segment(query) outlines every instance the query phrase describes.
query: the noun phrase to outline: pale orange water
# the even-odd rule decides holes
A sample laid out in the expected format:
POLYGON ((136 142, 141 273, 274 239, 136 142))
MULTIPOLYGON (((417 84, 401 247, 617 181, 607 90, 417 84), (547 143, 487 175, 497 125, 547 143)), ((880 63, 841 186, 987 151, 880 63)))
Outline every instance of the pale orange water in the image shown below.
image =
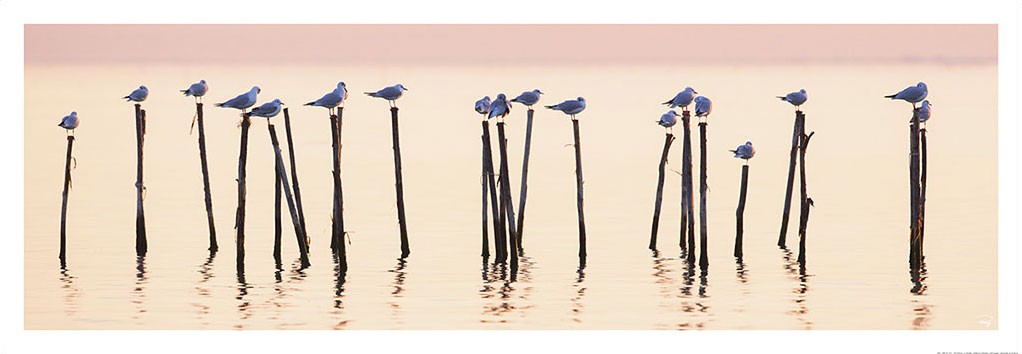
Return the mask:
MULTIPOLYGON (((997 329, 997 155, 996 66, 905 65, 861 66, 608 66, 537 67, 249 66, 28 66, 25 70, 25 326, 29 329, 333 329, 997 329), (570 121, 561 113, 538 109, 534 123, 523 265, 516 283, 482 269, 480 254, 480 126, 471 104, 482 95, 515 94, 540 87, 545 105, 584 95, 589 107, 580 116, 589 248, 588 267, 578 272, 574 163, 570 121), (658 256, 646 250, 663 132, 654 122, 666 109, 659 104, 688 84, 715 102, 709 126, 709 273, 689 275, 678 255, 680 175, 668 172, 658 256), (272 259, 272 155, 264 119, 252 120, 248 169, 247 273, 241 281, 235 272, 233 235, 239 131, 237 112, 211 106, 260 84, 260 102, 279 97, 291 107, 299 174, 312 246, 311 269, 294 271, 297 250, 285 211, 285 270, 276 278, 272 259), (921 80, 928 82, 934 113, 930 128, 925 293, 913 295, 908 270, 908 104, 880 98, 921 80), (776 248, 794 109, 773 97, 802 87, 808 89, 807 129, 817 132, 806 156, 809 194, 816 202, 809 222, 806 276, 799 275, 794 256, 776 248), (339 282, 329 251, 331 170, 328 120, 324 109, 300 106, 329 90, 342 79, 353 93, 345 108, 342 164, 346 222, 351 238, 346 276, 339 282), (134 254, 135 142, 132 106, 119 99, 141 83, 150 87, 145 157, 146 210, 149 250, 140 273, 134 254), (406 204, 412 254, 400 265, 389 119, 386 102, 359 94, 399 82, 411 89, 399 102, 406 204), (209 260, 196 135, 187 133, 195 105, 176 91, 201 78, 210 82, 205 119, 213 198, 221 252, 209 260), (57 260, 60 201, 65 140, 55 121, 73 109, 81 116, 74 153, 77 161, 68 212, 68 270, 62 273, 57 260), (740 164, 727 151, 748 139, 755 144, 745 216, 745 257, 741 272, 732 256, 740 164)), ((516 105, 508 121, 512 190, 518 194, 526 111, 516 105)), ((681 127, 667 167, 680 172, 681 127)), ((797 213, 793 213, 787 244, 797 250, 797 213)))

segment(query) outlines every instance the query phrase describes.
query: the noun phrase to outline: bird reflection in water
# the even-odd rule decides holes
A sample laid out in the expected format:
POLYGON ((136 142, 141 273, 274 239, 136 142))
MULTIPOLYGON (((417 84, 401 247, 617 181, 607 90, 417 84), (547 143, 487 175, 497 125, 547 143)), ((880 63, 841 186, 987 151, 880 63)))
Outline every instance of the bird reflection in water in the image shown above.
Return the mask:
POLYGON ((65 316, 72 316, 76 314, 78 309, 77 302, 80 290, 75 283, 76 276, 75 278, 66 267, 61 267, 59 279, 64 294, 65 316))
POLYGON ((404 258, 399 258, 397 263, 394 268, 388 271, 396 274, 392 283, 394 289, 391 293, 392 299, 389 303, 391 310, 392 310, 391 317, 397 325, 403 325, 402 311, 400 301, 403 297, 404 289, 404 283, 406 279, 407 273, 405 270, 408 261, 404 258))
POLYGON ((803 329, 807 330, 811 329, 814 323, 808 319, 808 308, 807 303, 809 287, 808 286, 808 279, 812 276, 806 272, 805 263, 794 259, 791 251, 786 248, 781 248, 784 262, 784 267, 790 278, 796 281, 796 287, 791 291, 794 295, 793 302, 796 305, 794 309, 788 312, 794 316, 801 324, 803 329))
POLYGON ((208 326, 209 323, 206 317, 210 314, 210 306, 206 304, 206 300, 209 300, 211 296, 210 291, 206 284, 213 278, 212 265, 215 258, 216 252, 210 252, 209 256, 204 263, 199 266, 200 279, 196 284, 195 289, 200 301, 191 304, 198 309, 198 314, 197 318, 203 326, 208 326))
POLYGON ((148 312, 145 306, 145 301, 146 297, 145 290, 148 280, 146 273, 145 257, 140 256, 136 258, 136 277, 135 286, 132 292, 133 298, 132 302, 136 308, 136 312, 132 317, 138 325, 144 325, 140 320, 141 315, 148 312))
POLYGON ((344 287, 346 280, 346 273, 347 269, 341 265, 338 258, 334 256, 334 265, 335 287, 332 313, 336 319, 337 323, 333 327, 333 329, 344 329, 348 323, 348 320, 342 319, 344 307, 344 287))

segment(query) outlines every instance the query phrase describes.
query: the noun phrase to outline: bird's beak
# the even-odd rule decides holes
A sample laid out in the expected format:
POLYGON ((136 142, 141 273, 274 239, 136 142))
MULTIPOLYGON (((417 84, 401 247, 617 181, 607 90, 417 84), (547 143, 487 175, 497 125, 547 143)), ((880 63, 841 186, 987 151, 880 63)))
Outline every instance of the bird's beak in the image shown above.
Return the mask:
POLYGON ((698 92, 694 90, 693 89, 693 93, 698 94, 698 92))

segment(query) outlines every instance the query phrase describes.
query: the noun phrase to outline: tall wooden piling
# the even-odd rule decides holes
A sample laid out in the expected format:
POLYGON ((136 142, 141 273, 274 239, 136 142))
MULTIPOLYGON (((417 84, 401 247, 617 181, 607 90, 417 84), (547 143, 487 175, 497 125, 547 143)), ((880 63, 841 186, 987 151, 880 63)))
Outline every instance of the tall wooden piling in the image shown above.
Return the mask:
POLYGON ((67 205, 70 183, 71 185, 71 168, 72 152, 74 139, 74 135, 67 135, 67 147, 65 167, 64 182, 62 196, 60 231, 59 258, 62 269, 66 266, 66 219, 67 205))
POLYGON ((683 251, 686 251, 686 259, 689 264, 695 264, 695 236, 694 203, 692 168, 692 154, 691 141, 690 114, 688 110, 683 110, 682 118, 684 133, 683 141, 682 172, 682 207, 681 230, 680 246, 683 251))
POLYGON ((920 263, 924 260, 925 218, 926 195, 927 175, 927 148, 926 129, 925 127, 920 130, 921 162, 920 185, 919 216, 919 233, 918 249, 920 263))
MULTIPOLYGON (((486 160, 486 155, 484 149, 481 147, 481 173, 480 177, 481 191, 481 224, 482 228, 481 255, 484 259, 489 257, 489 238, 488 231, 489 227, 487 215, 488 213, 488 197, 486 160)), ((481 140, 484 145, 487 143, 485 136, 481 135, 481 140)), ((485 260, 484 262, 484 269, 485 267, 485 260)))
POLYGON ((707 202, 706 196, 707 188, 707 169, 706 132, 707 122, 699 122, 700 136, 700 208, 699 212, 700 216, 700 268, 705 271, 708 267, 707 240, 708 242, 707 202))
POLYGON ((243 113, 241 124, 240 147, 238 173, 238 194, 237 192, 238 200, 236 214, 236 221, 235 226, 236 230, 236 265, 239 273, 243 273, 244 269, 245 247, 244 249, 245 233, 246 178, 247 153, 248 139, 248 134, 251 123, 249 113, 243 113))
POLYGON ((503 216, 503 203, 500 203, 497 196, 498 190, 494 175, 493 158, 489 126, 488 122, 485 118, 482 123, 484 166, 486 182, 488 187, 491 204, 491 210, 493 217, 494 239, 495 263, 502 263, 506 261, 507 257, 507 251, 506 247, 507 243, 504 219, 503 216))
POLYGON ((274 180, 275 184, 274 205, 274 245, 273 254, 276 266, 280 268, 282 264, 281 250, 282 250, 281 242, 282 238, 282 215, 281 210, 282 188, 282 184, 280 178, 280 171, 274 163, 274 180))
POLYGON ((407 229, 406 225, 402 177, 401 168, 401 160, 399 139, 398 118, 398 107, 391 107, 392 130, 395 170, 395 181, 397 201, 398 215, 400 231, 401 253, 401 258, 406 258, 410 253, 407 234, 407 229))
POLYGON ((283 113, 284 117, 286 138, 288 146, 289 159, 291 171, 291 184, 293 187, 295 201, 300 225, 304 234, 308 235, 306 227, 302 201, 297 173, 295 158, 294 146, 291 129, 289 112, 288 108, 283 108, 283 113))
POLYGON ((581 150, 579 128, 578 120, 572 117, 574 141, 576 168, 577 200, 578 219, 579 231, 579 250, 578 254, 580 261, 580 268, 585 266, 587 256, 586 247, 586 235, 584 214, 583 187, 584 183, 581 160, 581 150))
POLYGON ((743 255, 743 243, 744 221, 744 214, 747 192, 749 166, 746 164, 742 166, 740 188, 740 192, 737 210, 736 211, 736 235, 734 252, 734 256, 741 259, 743 255))
POLYGON ((528 168, 531 146, 531 140, 533 121, 534 110, 530 107, 527 112, 527 121, 522 170, 522 175, 520 191, 517 225, 517 244, 519 253, 523 251, 523 247, 522 243, 523 235, 527 189, 528 168))
POLYGON ((144 188, 143 179, 143 158, 145 126, 145 111, 141 109, 141 104, 135 103, 137 150, 137 172, 135 185, 137 190, 136 235, 136 255, 142 258, 147 252, 147 243, 143 200, 144 188))
POLYGON ((918 269, 920 264, 919 251, 920 194, 920 174, 919 115, 917 110, 913 110, 913 114, 910 126, 910 160, 909 164, 910 172, 910 245, 909 261, 911 269, 918 269))
POLYGON ((208 169, 205 140, 203 113, 203 103, 196 102, 196 110, 198 129, 198 141, 200 156, 201 170, 203 177, 204 199, 207 215, 207 219, 209 230, 209 246, 208 250, 212 253, 217 252, 218 248, 213 214, 211 192, 208 169))
POLYGON ((346 265, 346 246, 344 240, 345 229, 343 215, 343 192, 342 188, 340 164, 341 148, 341 134, 343 107, 337 107, 337 115, 330 115, 331 133, 332 142, 333 180, 332 225, 330 248, 342 258, 342 264, 346 265))
POLYGON ((503 215, 507 220, 508 242, 508 250, 510 257, 510 266, 513 273, 518 267, 518 260, 517 233, 515 227, 513 211, 512 193, 510 188, 507 152, 507 141, 505 135, 504 122, 497 122, 500 156, 501 154, 500 175, 502 196, 500 202, 504 206, 503 215))
POLYGON ((658 169, 658 179, 656 191, 654 212, 653 217, 651 235, 649 245, 649 250, 656 250, 657 237, 659 225, 660 211, 661 212, 663 188, 665 176, 665 169, 670 147, 674 139, 673 135, 670 133, 666 133, 663 150, 658 169))
MULTIPOLYGON (((807 135, 803 133, 800 139, 799 150, 799 161, 800 193, 800 213, 798 229, 799 241, 799 250, 798 262, 804 266, 805 262, 805 252, 806 232, 809 216, 809 210, 811 205, 811 201, 807 194, 807 187, 805 167, 805 154, 811 138, 815 132, 811 132, 807 135)), ((805 119, 804 114, 800 120, 801 124, 799 130, 803 132, 806 130, 804 125, 805 119)))
POLYGON ((802 126, 803 116, 801 110, 796 110, 796 115, 794 123, 793 134, 790 155, 787 183, 781 222, 781 226, 777 245, 782 248, 786 247, 786 235, 790 212, 791 200, 794 184, 796 162, 801 136, 803 132, 800 130, 802 126))
POLYGON ((281 184, 288 207, 295 232, 300 255, 301 267, 305 268, 310 266, 308 255, 308 244, 300 223, 300 219, 298 215, 295 201, 289 183, 286 170, 283 161, 281 151, 275 130, 274 125, 268 123, 268 129, 275 156, 275 165, 278 172, 278 177, 281 184))

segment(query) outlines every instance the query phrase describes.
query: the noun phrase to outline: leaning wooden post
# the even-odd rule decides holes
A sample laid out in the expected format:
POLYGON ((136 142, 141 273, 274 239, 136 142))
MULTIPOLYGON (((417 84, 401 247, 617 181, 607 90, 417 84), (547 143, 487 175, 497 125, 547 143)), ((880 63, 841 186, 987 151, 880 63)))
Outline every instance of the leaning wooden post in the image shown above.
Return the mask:
MULTIPOLYGON (((811 138, 815 132, 811 132, 807 135, 802 133, 799 149, 799 159, 800 195, 800 214, 798 230, 799 238, 799 251, 798 262, 803 265, 805 264, 805 252, 806 232, 809 216, 809 210, 811 205, 811 201, 807 194, 805 163, 805 154, 811 138)), ((805 118, 803 114, 801 121, 800 131, 804 132, 805 128, 804 124, 805 118)))
POLYGON ((403 187, 401 169, 401 164, 400 149, 398 127, 398 109, 396 106, 391 108, 393 148, 394 152, 395 174, 398 215, 400 231, 401 253, 401 258, 406 258, 410 253, 408 242, 403 195, 403 187))
MULTIPOLYGON (((489 257, 489 240, 488 229, 489 229, 487 217, 488 211, 487 195, 488 191, 486 177, 487 173, 486 164, 486 156, 485 151, 481 148, 481 173, 480 177, 481 189, 481 198, 482 212, 481 219, 482 231, 481 256, 485 259, 489 257)), ((481 140, 483 144, 486 144, 485 136, 481 135, 481 140)))
POLYGON ((300 254, 301 267, 306 268, 310 266, 308 255, 308 244, 300 223, 300 219, 297 213, 295 202, 289 183, 283 161, 282 156, 274 126, 268 122, 268 129, 275 155, 275 164, 280 182, 284 191, 285 198, 287 202, 293 225, 295 230, 296 238, 300 254))
POLYGON ((336 136, 334 148, 334 178, 335 186, 333 219, 336 223, 336 228, 332 238, 336 243, 333 248, 337 254, 338 262, 340 267, 345 270, 347 269, 346 254, 346 245, 345 241, 346 231, 343 214, 343 187, 341 179, 341 168, 342 136, 343 106, 336 107, 337 117, 336 122, 332 126, 335 132, 336 136))
POLYGON ((212 207, 211 190, 210 186, 205 144, 205 139, 203 113, 203 103, 196 103, 196 110, 198 129, 198 140, 200 155, 201 171, 203 176, 204 200, 207 214, 207 218, 209 230, 209 252, 217 252, 218 248, 216 237, 215 226, 212 207))
POLYGON ((506 217, 509 244, 508 251, 510 255, 510 265, 512 270, 518 269, 518 258, 517 235, 514 222, 512 195, 509 182, 509 170, 507 160, 507 142, 505 135, 504 122, 500 120, 497 124, 500 154, 501 155, 500 174, 502 196, 501 202, 504 206, 504 215, 501 217, 506 217))
POLYGON ((784 248, 786 245, 786 232, 787 232, 795 174, 796 161, 800 139, 802 133, 801 128, 804 117, 800 110, 796 110, 796 115, 794 123, 792 142, 791 146, 788 173, 784 203, 782 214, 781 226, 777 246, 784 248))
POLYGON ((137 256, 141 257, 145 256, 147 249, 147 243, 143 199, 144 188, 143 179, 143 154, 145 127, 145 111, 141 109, 141 104, 135 103, 136 127, 137 149, 137 176, 135 185, 137 190, 136 236, 136 252, 137 256))
POLYGON ((649 250, 656 250, 657 237, 659 224, 659 220, 662 203, 662 198, 665 175, 665 169, 670 147, 674 139, 673 135, 668 132, 665 137, 664 146, 658 169, 658 179, 656 191, 655 204, 652 225, 651 236, 649 246, 649 250))
POLYGON ((926 129, 925 127, 920 130, 921 160, 921 167, 919 208, 918 247, 918 256, 920 263, 924 260, 923 248, 925 231, 925 216, 927 169, 927 148, 926 129))
POLYGON ((734 256, 740 260, 743 256, 744 213, 747 193, 748 177, 749 168, 748 164, 742 165, 740 188, 740 192, 738 206, 736 212, 736 236, 734 252, 734 256))
POLYGON ((682 117, 684 132, 683 142, 682 171, 682 209, 680 246, 682 250, 686 250, 686 259, 689 264, 695 264, 695 249, 694 200, 692 170, 692 154, 691 141, 690 114, 688 110, 683 110, 682 117))
POLYGON ((517 244, 519 252, 523 251, 523 247, 522 243, 524 224, 527 189, 528 166, 531 147, 531 139, 534 110, 530 107, 527 112, 527 121, 522 172, 517 223, 517 244))
POLYGON ((240 146, 238 177, 238 204, 236 214, 236 221, 235 228, 237 229, 236 246, 236 263, 237 269, 240 273, 244 271, 244 265, 245 251, 244 247, 245 233, 246 178, 247 152, 249 127, 251 125, 249 113, 243 113, 241 125, 240 146))
POLYGON ((700 197, 700 268, 705 271, 708 267, 707 239, 708 235, 707 214, 707 202, 706 198, 707 186, 707 169, 706 132, 707 122, 699 122, 700 134, 700 189, 699 193, 700 197))
POLYGON ((497 195, 498 191, 497 184, 495 181, 490 133, 488 121, 485 118, 482 123, 484 166, 491 204, 491 211, 493 216, 495 260, 496 263, 502 263, 506 261, 507 255, 506 247, 507 243, 505 227, 503 215, 503 204, 499 202, 497 195))
POLYGON ((281 200, 282 198, 282 184, 280 178, 280 172, 275 163, 274 168, 275 193, 274 196, 274 245, 273 254, 275 262, 279 269, 282 263, 281 251, 282 227, 281 200))
POLYGON ((307 235, 304 212, 303 210, 302 201, 297 174, 293 140, 291 131, 290 118, 288 108, 283 108, 283 112, 285 125, 285 130, 288 148, 291 172, 291 182, 293 186, 295 199, 300 225, 302 229, 303 233, 307 235))
POLYGON ((68 195, 71 182, 71 169, 72 151, 74 139, 74 135, 67 135, 67 149, 65 167, 64 182, 62 196, 60 231, 60 241, 59 258, 62 269, 66 266, 66 218, 68 195))
POLYGON ((579 128, 578 120, 573 115, 572 120, 573 126, 576 169, 577 199, 578 220, 579 228, 579 251, 580 267, 584 267, 587 255, 586 248, 586 235, 584 214, 583 189, 583 176, 581 160, 581 152, 579 128))
POLYGON ((909 255, 910 267, 917 270, 920 264, 918 244, 919 232, 920 210, 919 206, 920 198, 920 168, 919 125, 919 115, 917 110, 913 110, 913 113, 910 126, 910 161, 909 165, 910 171, 910 253, 909 255))

